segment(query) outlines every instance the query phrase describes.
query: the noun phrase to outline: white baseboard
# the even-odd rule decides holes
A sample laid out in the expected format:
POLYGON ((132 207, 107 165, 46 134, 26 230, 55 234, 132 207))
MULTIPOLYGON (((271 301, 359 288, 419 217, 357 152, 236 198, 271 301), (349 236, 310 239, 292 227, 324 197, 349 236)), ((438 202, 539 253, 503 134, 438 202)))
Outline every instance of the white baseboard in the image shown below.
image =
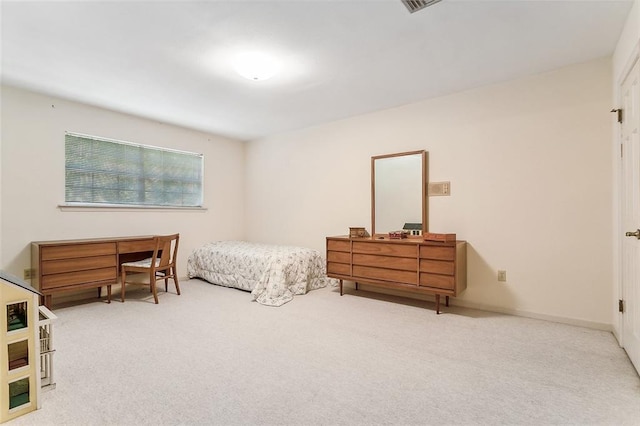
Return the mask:
MULTIPOLYGON (((544 314, 522 310, 502 307, 492 305, 476 303, 454 298, 450 298, 450 306, 454 306, 504 314, 548 321, 610 332, 614 332, 614 328, 612 324, 603 323, 580 319, 544 314)), ((359 287, 364 290, 368 291, 421 300, 435 300, 434 296, 432 296, 390 289, 359 283, 359 287)), ((349 282, 351 286, 354 283, 349 282)))
POLYGON ((460 300, 452 299, 450 301, 450 305, 504 314, 548 321, 583 327, 593 329, 605 331, 609 332, 613 332, 613 328, 612 324, 603 323, 580 319, 537 313, 533 312, 481 304, 460 300))

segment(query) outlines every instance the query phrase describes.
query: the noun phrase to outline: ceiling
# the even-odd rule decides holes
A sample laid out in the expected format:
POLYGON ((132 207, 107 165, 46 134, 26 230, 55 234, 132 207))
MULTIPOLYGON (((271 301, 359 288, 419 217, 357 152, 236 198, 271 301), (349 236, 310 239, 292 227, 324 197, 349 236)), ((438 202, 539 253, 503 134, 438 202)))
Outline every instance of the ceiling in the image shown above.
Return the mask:
POLYGON ((248 140, 537 73, 612 54, 633 0, 538 0, 444 0, 411 15, 400 0, 124 1, 2 1, 2 83, 242 140, 248 140), (284 67, 279 74, 266 81, 250 81, 233 72, 232 57, 245 49, 264 51, 277 56, 284 67))

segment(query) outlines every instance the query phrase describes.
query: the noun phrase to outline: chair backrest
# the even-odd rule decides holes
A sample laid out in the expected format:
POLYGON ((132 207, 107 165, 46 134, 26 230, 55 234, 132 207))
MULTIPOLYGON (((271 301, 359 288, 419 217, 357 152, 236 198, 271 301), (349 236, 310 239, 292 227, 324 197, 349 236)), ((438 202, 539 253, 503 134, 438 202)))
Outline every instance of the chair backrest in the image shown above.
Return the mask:
POLYGON ((154 238, 156 241, 156 246, 153 258, 153 263, 157 258, 160 252, 160 259, 159 266, 166 266, 170 264, 174 264, 176 261, 178 249, 179 241, 179 234, 174 234, 170 235, 162 236, 157 236, 154 238))

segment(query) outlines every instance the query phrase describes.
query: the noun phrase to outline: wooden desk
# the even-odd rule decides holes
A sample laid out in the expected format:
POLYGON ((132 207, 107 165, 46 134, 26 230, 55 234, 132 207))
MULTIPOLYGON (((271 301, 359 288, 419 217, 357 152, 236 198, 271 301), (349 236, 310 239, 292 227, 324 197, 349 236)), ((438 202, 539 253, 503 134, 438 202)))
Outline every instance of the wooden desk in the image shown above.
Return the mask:
POLYGON ((150 257, 153 253, 154 247, 153 236, 137 236, 135 237, 125 237, 90 239, 65 240, 32 242, 31 266, 33 270, 32 286, 37 289, 43 294, 45 307, 51 308, 53 294, 87 288, 98 288, 98 297, 101 297, 101 286, 107 286, 109 303, 111 298, 111 285, 116 284, 118 280, 120 265, 124 262, 140 260, 150 257))

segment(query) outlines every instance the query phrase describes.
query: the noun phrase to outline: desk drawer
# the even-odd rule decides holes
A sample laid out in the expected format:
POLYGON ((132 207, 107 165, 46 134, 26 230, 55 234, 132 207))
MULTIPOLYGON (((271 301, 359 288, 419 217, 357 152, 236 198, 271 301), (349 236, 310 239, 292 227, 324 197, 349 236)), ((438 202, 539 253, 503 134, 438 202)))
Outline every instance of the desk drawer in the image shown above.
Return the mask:
POLYGON ((115 284, 117 277, 117 267, 110 267, 108 268, 95 269, 84 271, 79 271, 48 275, 43 276, 41 286, 43 290, 60 287, 64 287, 102 281, 111 281, 115 284))
POLYGON ((42 261, 42 274, 46 275, 77 271, 90 270, 117 266, 116 265, 116 255, 107 255, 103 256, 97 256, 81 258, 42 261))
POLYGON ((48 246, 41 247, 41 257, 42 261, 61 259, 83 258, 86 257, 108 255, 116 255, 116 243, 89 243, 87 244, 77 244, 61 245, 46 247, 48 246))
POLYGON ((125 253, 146 252, 155 250, 155 243, 153 239, 146 240, 126 241, 118 242, 118 253, 122 254, 125 253))

